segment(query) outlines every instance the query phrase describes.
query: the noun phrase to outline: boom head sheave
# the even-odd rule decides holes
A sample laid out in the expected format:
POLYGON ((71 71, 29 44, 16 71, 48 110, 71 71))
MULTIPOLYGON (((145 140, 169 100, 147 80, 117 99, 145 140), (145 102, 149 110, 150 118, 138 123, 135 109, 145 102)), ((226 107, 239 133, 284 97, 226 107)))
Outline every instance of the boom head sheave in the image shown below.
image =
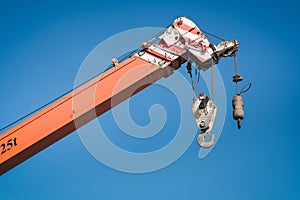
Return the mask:
POLYGON ((164 67, 168 66, 174 61, 180 57, 181 63, 187 62, 195 63, 198 69, 205 71, 213 65, 218 63, 221 57, 226 57, 231 56, 237 51, 239 46, 237 40, 226 41, 222 41, 217 45, 210 42, 203 32, 196 25, 196 24, 186 17, 177 17, 171 25, 155 36, 142 44, 143 50, 136 55, 147 61, 159 66, 164 67))

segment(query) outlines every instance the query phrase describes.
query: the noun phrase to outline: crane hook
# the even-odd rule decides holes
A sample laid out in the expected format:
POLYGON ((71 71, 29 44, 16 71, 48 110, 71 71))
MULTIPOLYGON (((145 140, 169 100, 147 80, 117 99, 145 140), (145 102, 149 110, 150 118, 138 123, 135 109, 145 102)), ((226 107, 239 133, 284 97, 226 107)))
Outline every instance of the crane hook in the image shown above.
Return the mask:
POLYGON ((213 127, 217 111, 217 108, 213 101, 207 96, 205 96, 204 92, 201 92, 199 98, 194 98, 194 102, 192 106, 192 112, 194 116, 195 121, 198 127, 201 131, 197 139, 199 146, 205 148, 210 148, 214 143, 214 134, 212 134, 210 140, 206 142, 205 137, 210 134, 213 127))
POLYGON ((208 132, 203 132, 200 134, 199 135, 197 139, 199 146, 201 146, 203 148, 210 148, 214 143, 214 139, 215 135, 213 133, 211 136, 209 141, 207 142, 205 141, 205 137, 210 134, 206 133, 208 132))

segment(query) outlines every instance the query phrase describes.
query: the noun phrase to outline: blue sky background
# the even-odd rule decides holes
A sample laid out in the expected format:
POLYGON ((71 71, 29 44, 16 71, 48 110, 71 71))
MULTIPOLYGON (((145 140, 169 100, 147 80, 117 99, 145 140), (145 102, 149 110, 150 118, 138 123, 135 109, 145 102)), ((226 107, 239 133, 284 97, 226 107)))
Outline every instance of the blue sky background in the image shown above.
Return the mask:
MULTIPOLYGON (((201 161, 198 157, 198 147, 195 141, 180 159, 168 167, 155 172, 144 174, 128 174, 111 169, 94 159, 82 145, 76 131, 0 177, 0 199, 161 199, 300 199, 299 184, 299 142, 300 123, 298 102, 299 98, 299 66, 298 61, 299 31, 298 12, 299 4, 294 1, 209 1, 176 1, 162 2, 153 1, 132 1, 127 3, 86 1, 43 1, 0 1, 0 76, 1 83, 0 126, 3 126, 35 109, 72 88, 76 74, 83 60, 94 47, 102 41, 115 34, 129 29, 141 27, 164 27, 172 22, 175 17, 183 15, 192 19, 199 27, 228 39, 238 39, 240 44, 238 55, 240 70, 245 79, 253 82, 253 88, 244 95, 246 115, 241 132, 236 130, 236 124, 231 118, 231 99, 234 93, 234 86, 231 80, 233 73, 232 59, 222 60, 218 66, 223 76, 227 94, 227 116, 222 135, 212 152, 201 161)), ((132 98, 131 112, 136 123, 143 125, 148 124, 147 111, 149 104, 158 102, 161 95, 165 95, 161 103, 166 105, 166 110, 174 114, 170 114, 160 142, 166 143, 177 127, 178 119, 176 108, 176 101, 172 102, 172 95, 167 92, 162 94, 159 87, 152 87, 132 98), (138 99, 149 99, 143 106, 138 99)), ((111 117, 111 111, 99 118, 113 134, 120 134, 111 117)), ((161 145, 153 142, 145 149, 152 150, 161 145)), ((126 147, 126 141, 122 145, 126 147)))

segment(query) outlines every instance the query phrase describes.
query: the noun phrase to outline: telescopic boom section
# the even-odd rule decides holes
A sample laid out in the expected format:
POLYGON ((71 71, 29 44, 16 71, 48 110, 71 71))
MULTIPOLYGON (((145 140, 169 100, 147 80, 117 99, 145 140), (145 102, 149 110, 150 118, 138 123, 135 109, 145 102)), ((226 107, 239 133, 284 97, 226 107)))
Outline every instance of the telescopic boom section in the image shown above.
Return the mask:
POLYGON ((173 73, 173 68, 169 66, 162 68, 152 64, 136 56, 133 56, 125 61, 86 83, 57 101, 4 133, 0 135, 1 152, 0 157, 0 175, 52 144, 98 116, 102 114, 121 102, 125 100, 149 85, 163 77, 166 77, 173 73))

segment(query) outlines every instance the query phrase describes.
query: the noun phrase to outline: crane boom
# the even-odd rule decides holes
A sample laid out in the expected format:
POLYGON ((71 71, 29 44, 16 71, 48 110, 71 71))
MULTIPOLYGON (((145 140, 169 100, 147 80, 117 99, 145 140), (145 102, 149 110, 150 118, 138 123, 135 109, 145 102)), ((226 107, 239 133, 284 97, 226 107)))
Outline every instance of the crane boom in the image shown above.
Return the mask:
POLYGON ((185 17, 178 17, 170 27, 166 28, 162 34, 149 40, 142 45, 142 49, 137 53, 129 57, 124 61, 119 63, 117 59, 113 59, 114 67, 95 77, 46 107, 0 135, 0 176, 4 173, 49 146, 97 117, 161 78, 169 76, 184 63, 187 61, 196 63, 199 70, 206 70, 219 61, 220 57, 224 57, 229 56, 238 49, 237 41, 224 41, 217 46, 209 42, 208 40, 200 30, 192 21, 185 17))

